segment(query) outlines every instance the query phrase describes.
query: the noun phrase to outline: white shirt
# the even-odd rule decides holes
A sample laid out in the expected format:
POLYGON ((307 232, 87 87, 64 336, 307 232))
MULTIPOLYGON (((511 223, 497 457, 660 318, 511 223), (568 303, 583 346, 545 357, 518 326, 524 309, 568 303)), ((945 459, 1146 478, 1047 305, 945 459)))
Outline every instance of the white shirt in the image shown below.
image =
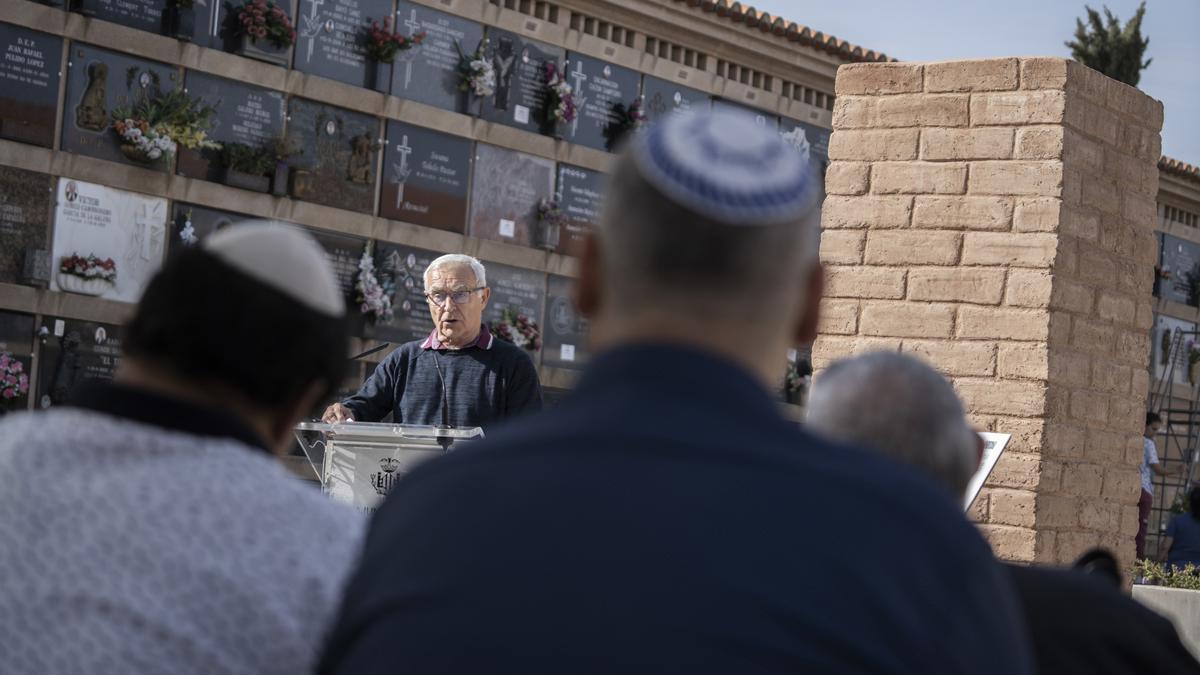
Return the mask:
POLYGON ((1152 439, 1143 437, 1144 453, 1143 461, 1140 467, 1142 487, 1143 491, 1153 494, 1153 488, 1152 471, 1149 466, 1160 463, 1156 451, 1156 447, 1152 439))
POLYGON ((0 602, 1 670, 7 674, 99 673, 294 674, 310 671, 338 606, 346 576, 359 555, 365 521, 356 512, 331 502, 316 489, 288 476, 273 457, 232 438, 194 435, 82 409, 65 408, 0 418, 0 602))

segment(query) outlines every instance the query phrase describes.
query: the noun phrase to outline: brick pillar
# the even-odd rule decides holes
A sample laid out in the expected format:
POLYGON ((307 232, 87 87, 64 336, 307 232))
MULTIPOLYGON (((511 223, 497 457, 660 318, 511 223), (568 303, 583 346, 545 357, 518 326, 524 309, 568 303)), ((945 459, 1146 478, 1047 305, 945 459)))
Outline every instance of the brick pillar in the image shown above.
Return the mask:
POLYGON ((1151 321, 1155 208, 1162 105, 1144 94, 1071 61, 1054 58, 1006 59, 920 64, 898 63, 845 65, 838 70, 821 251, 828 273, 826 316, 813 356, 818 369, 836 358, 870 349, 897 349, 926 358, 951 379, 979 428, 1013 434, 1013 439, 971 512, 999 556, 1011 560, 1066 563, 1093 545, 1110 547, 1127 566, 1133 557, 1151 321))

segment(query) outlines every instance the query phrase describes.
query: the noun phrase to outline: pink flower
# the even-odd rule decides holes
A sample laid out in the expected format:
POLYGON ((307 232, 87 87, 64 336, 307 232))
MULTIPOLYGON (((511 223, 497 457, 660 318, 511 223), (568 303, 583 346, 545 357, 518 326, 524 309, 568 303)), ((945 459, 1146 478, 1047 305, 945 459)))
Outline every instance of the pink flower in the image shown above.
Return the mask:
POLYGON ((8 399, 15 398, 16 394, 12 389, 5 388, 2 394, 3 398, 8 399))

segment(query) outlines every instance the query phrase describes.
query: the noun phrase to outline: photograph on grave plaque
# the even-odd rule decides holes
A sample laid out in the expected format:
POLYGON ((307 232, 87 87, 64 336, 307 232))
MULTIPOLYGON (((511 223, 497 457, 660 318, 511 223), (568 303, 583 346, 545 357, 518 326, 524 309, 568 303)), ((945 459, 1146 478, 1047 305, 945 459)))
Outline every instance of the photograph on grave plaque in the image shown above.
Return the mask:
POLYGON ((429 307, 424 296, 424 273, 428 265, 441 253, 378 240, 375 244, 375 269, 378 280, 391 294, 392 318, 385 320, 368 320, 364 328, 364 337, 391 342, 394 346, 415 340, 423 340, 434 328, 429 307))
POLYGON ((0 282, 46 287, 50 279, 50 257, 47 243, 54 188, 54 178, 48 175, 0 165, 0 282))
POLYGON ((574 143, 600 150, 608 150, 615 139, 613 133, 620 124, 622 109, 633 104, 640 94, 640 75, 636 71, 573 52, 568 54, 567 81, 572 87, 577 114, 573 121, 564 125, 564 138, 574 143))
POLYGON ((547 96, 544 63, 549 60, 561 65, 565 59, 565 50, 499 29, 489 28, 487 35, 487 56, 495 68, 496 84, 494 94, 483 100, 481 118, 541 134, 545 128, 545 104, 547 96))
POLYGON ((780 136, 803 156, 820 178, 823 186, 825 170, 828 165, 828 147, 831 131, 817 126, 786 118, 780 118, 779 131, 780 136))
POLYGON ((58 93, 62 63, 62 38, 8 24, 0 23, 0 48, 5 53, 0 62, 0 137, 48 147, 53 145, 58 93))
POLYGON ((468 54, 472 53, 483 38, 483 26, 478 23, 433 9, 409 0, 398 0, 394 27, 405 34, 426 33, 420 45, 399 53, 392 69, 391 95, 463 114, 468 112, 469 95, 459 88, 459 49, 468 54))
POLYGON ((59 178, 51 261, 53 271, 50 289, 133 303, 137 302, 145 285, 162 263, 166 234, 167 200, 66 178, 59 178))
POLYGON ((1178 319, 1156 313, 1151 343, 1152 358, 1155 379, 1162 380, 1170 376, 1172 382, 1180 384, 1191 384, 1200 383, 1200 363, 1194 365, 1189 357, 1189 345, 1197 341, 1198 337, 1195 333, 1197 329, 1197 323, 1178 319), (1180 332, 1180 337, 1176 338, 1176 331, 1180 332))
POLYGON ((777 130, 779 127, 779 117, 774 114, 735 102, 722 99, 712 99, 712 109, 715 111, 723 111, 750 116, 757 125, 777 130))
POLYGON ((712 97, 705 92, 679 85, 669 81, 647 75, 643 79, 643 87, 644 109, 648 123, 652 123, 668 114, 707 110, 711 105, 712 97))
POLYGON ((161 148, 156 158, 134 152, 137 148, 121 138, 113 127, 115 113, 128 109, 146 98, 176 89, 180 78, 175 67, 74 43, 71 48, 63 117, 62 148, 67 151, 98 158, 161 171, 169 169, 170 154, 161 148))
POLYGON ((388 218, 459 233, 464 233, 467 213, 468 183, 473 152, 470 139, 441 133, 395 121, 387 123, 387 143, 385 147, 380 215, 388 218))
POLYGON ((577 256, 581 255, 584 242, 587 235, 598 222, 606 185, 607 177, 605 173, 571 165, 559 164, 557 190, 559 208, 565 220, 558 251, 566 255, 577 256))
POLYGON ((293 68, 297 70, 360 87, 374 88, 372 80, 375 63, 367 56, 365 35, 372 22, 387 19, 392 7, 392 0, 299 0, 296 51, 293 68))
POLYGON ((12 411, 28 409, 31 401, 30 388, 32 381, 34 322, 34 315, 4 311, 0 311, 0 415, 12 411))
POLYGON ((543 335, 543 365, 564 368, 580 368, 587 359, 587 320, 579 314, 574 301, 575 279, 550 274, 547 280, 546 313, 543 335))
POLYGON ((162 33, 165 19, 171 0, 75 0, 75 9, 83 15, 153 33, 162 33))
POLYGON ((44 316, 39 332, 38 367, 35 408, 47 408, 67 402, 77 387, 87 381, 111 380, 119 364, 121 354, 120 327, 112 324, 44 316))
POLYGON ((525 332, 529 330, 513 324, 522 316, 539 337, 544 336, 542 311, 546 300, 546 275, 541 272, 484 261, 491 296, 482 318, 498 338, 503 338, 507 333, 509 340, 527 349, 535 366, 540 363, 542 349, 532 349, 525 332))
POLYGON ((304 152, 292 160, 290 190, 292 197, 333 207, 367 213, 374 210, 376 178, 376 154, 381 147, 379 140, 379 123, 375 117, 308 100, 293 98, 290 104, 290 116, 287 128, 288 140, 304 152))
POLYGON ((1161 274, 1166 277, 1160 285, 1162 289, 1162 297, 1173 302, 1195 306, 1200 306, 1200 245, 1169 235, 1163 235, 1161 274))
POLYGON ((179 148, 177 173, 184 176, 239 186, 231 172, 238 173, 228 160, 234 147, 246 146, 243 154, 251 155, 252 164, 261 165, 249 170, 250 178, 262 178, 267 175, 273 176, 276 166, 274 140, 282 136, 287 103, 283 93, 195 71, 188 71, 185 80, 186 91, 190 96, 199 98, 215 109, 207 135, 210 140, 222 144, 223 149, 192 150, 179 148), (260 168, 268 173, 259 173, 260 168))
POLYGON ((533 231, 538 221, 537 208, 540 200, 552 196, 554 190, 555 164, 552 160, 481 143, 477 143, 472 183, 468 234, 481 238, 529 246, 533 244, 533 231))

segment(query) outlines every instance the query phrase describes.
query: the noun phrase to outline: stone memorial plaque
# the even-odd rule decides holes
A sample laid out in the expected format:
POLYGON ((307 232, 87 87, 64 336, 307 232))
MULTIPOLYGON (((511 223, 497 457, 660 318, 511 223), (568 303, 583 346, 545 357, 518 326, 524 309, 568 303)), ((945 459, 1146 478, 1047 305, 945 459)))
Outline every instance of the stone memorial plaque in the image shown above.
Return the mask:
MULTIPOLYGON (((510 310, 516 314, 526 316, 538 325, 544 338, 545 330, 542 314, 546 299, 546 277, 545 273, 484 261, 488 284, 491 289, 491 294, 489 302, 483 313, 483 320, 493 326, 502 320, 505 310, 510 310)), ((539 365, 541 356, 539 352, 529 351, 534 364, 539 365)))
POLYGON ((831 131, 826 129, 787 118, 780 118, 779 132, 782 138, 799 152, 807 161, 817 175, 823 188, 825 171, 828 165, 828 148, 831 131))
MULTIPOLYGON (((286 101, 283 93, 258 87, 196 71, 188 71, 185 82, 186 90, 192 97, 198 97, 216 109, 208 136, 219 144, 236 142, 258 147, 282 135, 286 113, 286 101)), ((178 174, 212 181, 219 180, 222 171, 217 150, 196 151, 181 148, 178 153, 178 174)))
POLYGON ((537 208, 539 201, 553 195, 555 163, 551 160, 480 143, 476 147, 469 227, 468 234, 478 237, 528 246, 532 244, 534 228, 537 224, 537 208))
POLYGON ((726 111, 750 116, 756 124, 772 129, 779 129, 779 117, 774 114, 727 100, 721 99, 713 99, 712 104, 713 111, 726 111))
POLYGON ((166 237, 167 200, 60 177, 58 187, 55 223, 51 259, 53 272, 50 289, 100 297, 132 303, 138 300, 145 285, 161 265, 166 237), (112 261, 116 279, 106 282, 96 278, 88 279, 62 271, 62 259, 74 255, 112 261))
POLYGON ((51 210, 54 198, 54 180, 51 176, 0 165, 0 283, 15 283, 45 286, 49 281, 49 249, 47 244, 51 210), (40 274, 33 273, 40 267, 40 274))
POLYGON ((3 51, 3 58, 0 62, 0 137, 49 147, 53 145, 58 92, 62 66, 62 38, 12 25, 0 23, 0 47, 3 51))
POLYGON ((391 342, 396 345, 415 340, 423 340, 434 328, 428 304, 424 296, 424 273, 429 264, 442 254, 431 251, 377 240, 375 254, 376 271, 380 282, 386 289, 393 288, 392 302, 393 318, 387 321, 368 320, 364 329, 364 337, 391 342))
POLYGON ((176 88, 179 79, 176 68, 162 64, 84 45, 75 44, 71 47, 64 113, 62 145, 64 150, 102 159, 158 170, 168 170, 168 161, 162 160, 147 164, 132 161, 122 154, 118 137, 110 126, 114 109, 131 105, 136 96, 159 87, 164 91, 176 88))
POLYGON ((1167 277, 1161 285, 1163 298, 1176 302, 1196 306, 1200 303, 1200 299, 1192 288, 1200 286, 1200 246, 1185 240, 1164 234, 1161 269, 1167 277))
POLYGON ((46 334, 42 337, 38 357, 37 398, 35 408, 47 408, 67 402, 77 387, 87 381, 111 380, 120 362, 121 352, 120 329, 117 325, 63 318, 45 317, 42 324, 46 334))
POLYGON ((84 15, 154 33, 161 33, 170 0, 76 0, 78 9, 84 15))
POLYGON ((361 259, 367 244, 366 240, 348 235, 305 228, 323 248, 332 267, 336 278, 342 291, 350 319, 350 335, 363 336, 366 317, 357 309, 359 305, 357 298, 358 293, 356 287, 361 259))
POLYGON ((565 50, 499 29, 489 29, 487 56, 492 62, 495 69, 497 82, 494 94, 483 101, 481 115, 483 119, 523 129, 535 133, 541 133, 545 128, 544 110, 546 97, 544 63, 549 60, 561 65, 565 59, 565 50))
POLYGON ((28 409, 30 405, 33 380, 33 356, 34 316, 17 312, 0 311, 0 360, 6 360, 10 362, 0 371, 0 375, 10 375, 16 379, 14 383, 0 382, 0 390, 5 390, 10 393, 0 396, 0 415, 12 411, 28 409), (20 363, 19 367, 11 364, 12 360, 20 363), (24 375, 24 386, 20 377, 24 375))
POLYGON ((377 119, 371 116, 316 102, 294 98, 291 100, 288 136, 293 144, 305 150, 303 154, 291 160, 291 193, 294 198, 370 214, 374 208, 379 127, 377 119))
POLYGON ((1156 315, 1151 347, 1155 379, 1162 380, 1170 375, 1172 381, 1179 384, 1189 384, 1188 372, 1189 364, 1187 344, 1198 340, 1196 323, 1182 320, 1163 315, 1156 315), (1176 330, 1183 332, 1180 343, 1173 351, 1172 346, 1176 330))
POLYGON ((174 202, 168 248, 168 256, 195 245, 212 233, 245 220, 253 220, 255 216, 210 208, 182 202, 174 202))
POLYGON ((619 118, 616 106, 629 106, 639 97, 640 75, 636 71, 572 52, 568 57, 568 81, 572 86, 577 112, 576 118, 562 130, 566 139, 575 143, 600 150, 609 150, 617 139, 612 137, 619 118))
POLYGON ((468 184, 472 157, 472 142, 468 139, 441 133, 395 121, 389 121, 387 127, 387 144, 385 150, 380 214, 388 218, 460 233, 464 232, 467 213, 468 184))
POLYGON ((560 243, 558 251, 567 255, 580 256, 586 236, 598 222, 603 201, 607 176, 601 172, 561 163, 558 167, 557 192, 560 210, 568 221, 560 234, 560 243))
POLYGON ((382 22, 392 9, 391 0, 299 0, 296 50, 294 69, 357 86, 369 86, 368 70, 374 68, 365 51, 363 39, 366 29, 373 21, 382 22))
POLYGON ((705 92, 676 84, 669 81, 646 75, 643 83, 644 109, 648 123, 653 123, 668 114, 707 110, 711 105, 711 96, 705 92))
POLYGON ((397 96, 451 111, 466 113, 469 100, 467 93, 459 90, 458 66, 460 57, 459 48, 465 54, 473 54, 483 37, 483 26, 478 23, 436 10, 408 0, 398 0, 395 23, 406 36, 424 31, 426 36, 422 44, 399 54, 392 72, 391 94, 397 96))
POLYGON ((568 277, 550 275, 547 280, 546 313, 543 335, 543 354, 542 361, 544 365, 562 368, 579 368, 587 359, 588 354, 587 339, 587 320, 579 314, 575 306, 574 295, 575 280, 568 277))

